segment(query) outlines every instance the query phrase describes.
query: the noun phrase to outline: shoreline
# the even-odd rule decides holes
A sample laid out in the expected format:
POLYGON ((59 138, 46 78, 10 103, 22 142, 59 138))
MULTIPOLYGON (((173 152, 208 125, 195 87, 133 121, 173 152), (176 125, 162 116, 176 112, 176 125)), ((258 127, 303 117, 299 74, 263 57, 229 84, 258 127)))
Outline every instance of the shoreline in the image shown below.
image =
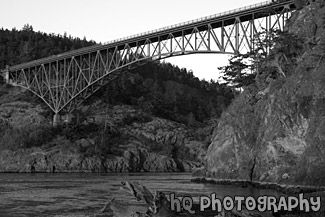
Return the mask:
MULTIPOLYGON (((280 184, 268 182, 260 182, 244 180, 226 179, 219 179, 204 177, 192 177, 189 182, 205 184, 204 183, 210 184, 238 186, 243 188, 252 187, 258 189, 270 189, 278 191, 281 193, 286 194, 312 193, 323 192, 325 193, 325 186, 296 185, 280 184)), ((142 175, 151 174, 184 174, 191 175, 191 172, 161 172, 157 171, 139 172, 109 172, 101 173, 103 172, 80 171, 48 172, 44 171, 36 172, 22 172, 4 171, 0 171, 0 174, 99 174, 106 174, 106 175, 110 174, 114 175, 133 174, 144 174, 142 175)))
POLYGON ((239 186, 244 188, 249 187, 251 187, 259 189, 271 189, 279 191, 280 193, 287 194, 311 193, 324 192, 325 194, 325 186, 317 186, 297 185, 293 185, 281 184, 264 182, 260 182, 244 180, 221 179, 208 178, 204 177, 196 177, 191 179, 191 182, 196 183, 205 183, 223 185, 230 185, 239 186))

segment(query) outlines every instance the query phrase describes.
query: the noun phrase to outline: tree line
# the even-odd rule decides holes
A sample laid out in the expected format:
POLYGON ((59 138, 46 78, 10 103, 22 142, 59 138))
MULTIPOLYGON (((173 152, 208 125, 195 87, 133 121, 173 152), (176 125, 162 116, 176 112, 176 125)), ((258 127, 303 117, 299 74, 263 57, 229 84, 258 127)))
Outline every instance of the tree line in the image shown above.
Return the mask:
POLYGON ((194 76, 192 71, 164 62, 148 62, 147 64, 124 72, 113 81, 109 83, 97 93, 95 94, 94 98, 98 97, 107 103, 112 105, 121 103, 135 106, 144 111, 153 115, 161 117, 194 126, 198 125, 212 118, 218 118, 223 110, 230 104, 234 96, 232 89, 224 84, 220 84, 212 80, 208 81, 200 79, 194 76))
POLYGON ((77 37, 76 39, 70 35, 68 37, 67 32, 63 35, 51 33, 35 32, 30 24, 26 24, 20 31, 15 28, 11 30, 0 28, 0 69, 4 69, 8 65, 10 66, 34 60, 53 55, 88 46, 96 44, 96 42, 92 41, 87 41, 86 38, 81 39, 77 37))

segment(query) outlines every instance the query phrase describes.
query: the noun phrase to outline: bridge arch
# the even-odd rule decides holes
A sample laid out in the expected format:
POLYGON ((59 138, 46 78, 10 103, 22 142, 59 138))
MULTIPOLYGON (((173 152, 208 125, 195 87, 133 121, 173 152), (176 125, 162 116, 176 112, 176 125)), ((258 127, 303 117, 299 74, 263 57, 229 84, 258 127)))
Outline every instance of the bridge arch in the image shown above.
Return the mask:
POLYGON ((245 53, 254 49, 254 37, 263 30, 283 29, 294 8, 292 1, 288 0, 274 1, 270 0, 261 3, 214 15, 135 35, 111 41, 104 44, 96 45, 10 67, 7 71, 7 80, 16 85, 28 89, 43 100, 52 110, 56 114, 87 98, 108 82, 118 76, 118 72, 145 62, 159 60, 176 56, 200 53, 217 53, 228 54, 245 53))

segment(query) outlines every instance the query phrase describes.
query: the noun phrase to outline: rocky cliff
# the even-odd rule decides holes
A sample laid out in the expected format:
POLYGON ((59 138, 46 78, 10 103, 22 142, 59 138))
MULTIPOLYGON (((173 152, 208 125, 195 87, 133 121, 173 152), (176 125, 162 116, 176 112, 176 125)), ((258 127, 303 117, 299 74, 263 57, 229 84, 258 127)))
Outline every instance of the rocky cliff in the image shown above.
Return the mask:
POLYGON ((72 150, 71 147, 69 149, 51 148, 52 149, 37 148, 33 148, 13 150, 5 150, 0 153, 0 172, 80 172, 94 172, 98 173, 117 172, 178 172, 190 172, 195 165, 194 162, 179 160, 166 156, 148 152, 145 148, 129 148, 123 152, 122 156, 108 156, 104 157, 98 156, 84 156, 76 149, 72 150))
POLYGON ((24 101, 25 96, 21 96, 22 92, 17 88, 12 87, 8 93, 11 97, 2 97, 2 103, 0 107, 0 123, 1 127, 0 134, 0 172, 178 172, 191 171, 193 167, 201 166, 205 153, 205 145, 194 138, 195 132, 185 125, 153 116, 127 105, 119 105, 111 106, 104 103, 100 100, 81 108, 83 114, 87 114, 87 118, 83 118, 83 123, 74 126, 64 125, 53 129, 49 120, 46 116, 46 108, 40 104, 24 101))
POLYGON ((323 0, 318 0, 295 12, 287 24, 286 28, 290 34, 294 34, 303 41, 303 48, 299 55, 289 58, 283 65, 285 76, 280 76, 263 80, 257 76, 258 82, 246 88, 235 100, 226 112, 224 112, 213 134, 212 142, 207 150, 207 175, 218 178, 240 179, 281 183, 323 185, 325 181, 325 62, 325 9, 323 0))

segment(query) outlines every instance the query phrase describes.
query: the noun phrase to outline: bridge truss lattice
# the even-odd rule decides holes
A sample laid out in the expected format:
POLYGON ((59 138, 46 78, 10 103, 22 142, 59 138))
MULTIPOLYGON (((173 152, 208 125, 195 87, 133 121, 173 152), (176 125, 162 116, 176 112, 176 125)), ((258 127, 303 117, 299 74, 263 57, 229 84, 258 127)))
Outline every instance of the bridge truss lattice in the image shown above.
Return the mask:
POLYGON ((39 97, 57 114, 64 109, 71 109, 71 106, 87 98, 105 84, 116 77, 121 70, 141 64, 147 61, 164 59, 169 57, 197 53, 215 53, 232 54, 249 52, 254 49, 254 38, 262 29, 267 31, 278 29, 283 30, 285 23, 290 17, 294 7, 291 1, 269 1, 246 7, 163 28, 108 42, 102 45, 97 45, 22 64, 10 67, 7 71, 7 81, 31 91, 39 97))

